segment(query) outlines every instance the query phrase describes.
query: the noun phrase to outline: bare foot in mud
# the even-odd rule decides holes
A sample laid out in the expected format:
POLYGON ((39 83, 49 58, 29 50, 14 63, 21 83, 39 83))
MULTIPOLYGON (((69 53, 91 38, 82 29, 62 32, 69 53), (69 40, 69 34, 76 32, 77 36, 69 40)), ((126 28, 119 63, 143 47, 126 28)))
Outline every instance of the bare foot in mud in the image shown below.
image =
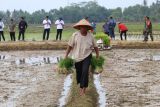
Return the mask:
POLYGON ((83 96, 85 93, 85 88, 80 88, 80 96, 83 96))

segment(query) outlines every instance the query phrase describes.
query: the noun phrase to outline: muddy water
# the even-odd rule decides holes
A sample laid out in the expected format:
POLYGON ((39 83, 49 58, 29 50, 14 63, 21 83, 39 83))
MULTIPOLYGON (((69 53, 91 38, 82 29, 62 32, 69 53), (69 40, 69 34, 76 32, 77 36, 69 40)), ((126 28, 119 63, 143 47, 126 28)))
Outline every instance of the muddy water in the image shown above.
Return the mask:
MULTIPOLYGON (((138 40, 143 41, 144 39, 144 35, 140 35, 128 34, 127 36, 127 40, 138 40)), ((153 35, 155 41, 156 40, 160 40, 160 35, 153 35)), ((120 35, 116 35, 116 39, 119 40, 120 40, 120 35)), ((151 41, 150 36, 147 36, 149 37, 149 41, 150 39, 151 41)), ((123 39, 124 41, 124 37, 123 35, 123 39)))
POLYGON ((28 51, 22 52, 0 52, 0 107, 46 107, 51 105, 53 107, 58 105, 58 100, 61 96, 61 92, 63 89, 63 84, 65 77, 66 76, 58 75, 58 74, 55 70, 54 66, 62 55, 63 51, 28 51))
POLYGON ((107 105, 106 98, 106 93, 101 83, 100 79, 101 75, 99 73, 98 75, 94 75, 94 84, 96 88, 98 95, 99 95, 98 102, 99 107, 105 107, 107 105))
POLYGON ((146 50, 142 49, 136 50, 138 49, 132 49, 120 50, 116 49, 118 50, 105 51, 107 52, 100 53, 106 56, 107 61, 105 64, 104 72, 101 75, 101 79, 102 85, 105 90, 108 93, 106 94, 107 106, 105 107, 160 107, 160 90, 159 92, 160 86, 160 51, 159 49, 155 50, 154 49, 150 50, 150 49, 146 50))

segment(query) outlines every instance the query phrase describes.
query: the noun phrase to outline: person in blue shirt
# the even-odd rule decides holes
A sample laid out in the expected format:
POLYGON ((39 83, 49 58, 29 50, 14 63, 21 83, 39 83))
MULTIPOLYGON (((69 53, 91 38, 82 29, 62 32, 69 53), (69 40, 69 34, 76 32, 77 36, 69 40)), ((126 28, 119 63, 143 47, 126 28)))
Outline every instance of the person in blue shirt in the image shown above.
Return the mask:
POLYGON ((109 21, 107 20, 103 26, 102 25, 104 33, 108 35, 109 37, 109 21))
POLYGON ((115 40, 115 35, 114 30, 116 26, 116 21, 112 18, 114 17, 110 17, 109 22, 109 35, 110 35, 112 40, 115 40))

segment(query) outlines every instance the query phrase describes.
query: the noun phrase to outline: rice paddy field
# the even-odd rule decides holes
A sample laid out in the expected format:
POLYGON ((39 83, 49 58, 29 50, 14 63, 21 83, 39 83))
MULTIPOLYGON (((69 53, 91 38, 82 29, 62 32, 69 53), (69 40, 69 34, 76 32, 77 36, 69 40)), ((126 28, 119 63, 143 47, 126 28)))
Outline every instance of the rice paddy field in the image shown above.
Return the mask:
MULTIPOLYGON (((42 25, 29 25, 29 26, 26 32, 26 42, 20 41, 14 42, 10 42, 10 38, 6 27, 4 31, 7 42, 0 42, 0 107, 160 107, 160 91, 159 93, 160 83, 159 79, 160 73, 160 41, 160 23, 153 23, 153 29, 155 41, 154 42, 150 41, 146 43, 142 42, 143 38, 142 34, 143 28, 143 23, 126 23, 129 29, 128 36, 128 41, 119 41, 119 34, 116 27, 116 40, 110 42, 113 48, 110 50, 100 51, 100 55, 102 55, 106 60, 103 67, 103 72, 100 74, 90 74, 90 81, 89 88, 87 88, 86 93, 83 97, 79 95, 79 87, 75 81, 75 73, 67 75, 63 75, 58 73, 56 68, 60 59, 64 57, 68 39, 76 30, 72 28, 73 24, 66 24, 63 34, 62 41, 55 41, 56 29, 53 25, 52 27, 49 41, 42 41, 43 29, 42 25)), ((97 33, 102 34, 103 32, 102 27, 103 23, 97 23, 97 33)), ((16 29, 16 39, 18 36, 18 32, 16 29)))

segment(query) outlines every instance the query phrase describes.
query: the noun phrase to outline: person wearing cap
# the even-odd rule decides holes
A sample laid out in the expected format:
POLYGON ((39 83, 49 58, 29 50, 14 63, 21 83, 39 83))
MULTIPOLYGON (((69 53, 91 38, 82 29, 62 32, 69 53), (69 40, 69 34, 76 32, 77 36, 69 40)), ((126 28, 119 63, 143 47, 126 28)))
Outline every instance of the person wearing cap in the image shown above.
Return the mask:
POLYGON ((58 40, 58 37, 60 41, 62 37, 62 33, 64 26, 64 22, 62 18, 59 18, 55 23, 55 24, 57 27, 57 28, 56 40, 58 40))
POLYGON ((16 24, 13 19, 11 19, 8 27, 10 34, 11 41, 15 41, 16 40, 15 35, 15 30, 16 24))
POLYGON ((118 27, 120 35, 121 40, 123 40, 123 37, 122 37, 124 33, 125 39, 126 41, 127 39, 127 33, 128 29, 125 24, 124 24, 120 22, 118 22, 118 27))
POLYGON ((46 17, 43 21, 44 30, 43 35, 43 40, 48 40, 49 39, 49 35, 51 26, 51 22, 48 15, 47 17, 46 15, 46 17), (47 32, 47 36, 46 38, 46 34, 47 32))
POLYGON ((73 34, 68 43, 68 47, 65 56, 66 59, 71 51, 72 58, 75 60, 76 76, 77 84, 80 84, 80 95, 86 94, 85 93, 86 89, 88 86, 89 71, 89 67, 91 62, 92 55, 92 51, 93 47, 96 53, 96 55, 97 59, 99 57, 99 53, 98 48, 92 33, 88 31, 93 29, 91 25, 87 20, 83 19, 78 22, 78 23, 73 26, 76 29, 78 29, 78 31, 74 33, 73 34))
POLYGON ((5 41, 4 32, 3 33, 4 25, 4 24, 1 18, 0 19, 0 42, 1 40, 1 35, 4 41, 5 41))
POLYGON ((21 17, 21 21, 20 21, 18 26, 19 30, 19 35, 18 40, 20 40, 21 38, 21 34, 22 36, 22 40, 24 41, 25 39, 24 35, 25 37, 25 32, 27 28, 27 25, 28 27, 26 20, 25 22, 24 17, 21 17))

